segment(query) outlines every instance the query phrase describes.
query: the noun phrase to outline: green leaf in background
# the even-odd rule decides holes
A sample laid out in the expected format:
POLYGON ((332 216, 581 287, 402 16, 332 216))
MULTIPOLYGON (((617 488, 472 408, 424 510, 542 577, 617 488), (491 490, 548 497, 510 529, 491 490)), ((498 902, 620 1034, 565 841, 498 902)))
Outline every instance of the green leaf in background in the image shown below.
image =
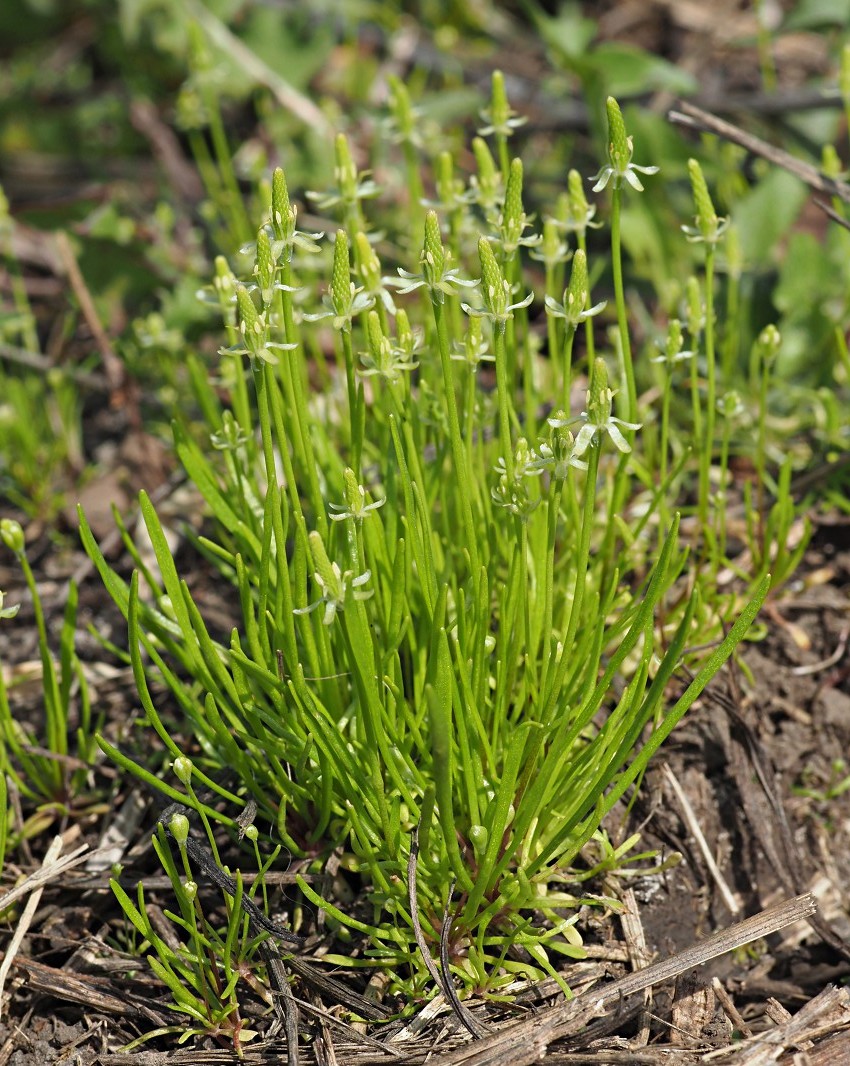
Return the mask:
POLYGON ((793 6, 782 26, 784 31, 798 30, 813 30, 830 26, 837 26, 845 28, 850 20, 850 0, 801 0, 793 6))
POLYGON ((661 90, 681 95, 689 95, 698 91, 699 85, 692 75, 664 59, 646 52, 636 47, 619 43, 605 43, 596 48, 590 58, 603 77, 607 92, 618 97, 626 97, 661 90))
POLYGON ((738 229, 744 262, 748 264, 764 262, 769 256, 776 243, 796 219, 808 195, 807 187, 797 178, 783 170, 777 168, 771 170, 733 209, 733 219, 738 229))

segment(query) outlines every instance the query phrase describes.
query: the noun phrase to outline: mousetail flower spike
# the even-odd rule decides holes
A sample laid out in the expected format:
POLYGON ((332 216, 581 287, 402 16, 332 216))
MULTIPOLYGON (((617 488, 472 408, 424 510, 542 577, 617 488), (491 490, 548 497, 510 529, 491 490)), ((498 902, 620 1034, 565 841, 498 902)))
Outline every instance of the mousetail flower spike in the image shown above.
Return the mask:
POLYGON ((627 135, 625 125, 619 105, 613 97, 608 97, 606 105, 608 124, 608 164, 602 167, 594 178, 593 192, 598 192, 604 189, 613 178, 614 188, 621 188, 625 181, 636 191, 643 191, 643 186, 636 174, 652 175, 659 171, 658 166, 641 166, 631 162, 633 153, 633 138, 627 135))

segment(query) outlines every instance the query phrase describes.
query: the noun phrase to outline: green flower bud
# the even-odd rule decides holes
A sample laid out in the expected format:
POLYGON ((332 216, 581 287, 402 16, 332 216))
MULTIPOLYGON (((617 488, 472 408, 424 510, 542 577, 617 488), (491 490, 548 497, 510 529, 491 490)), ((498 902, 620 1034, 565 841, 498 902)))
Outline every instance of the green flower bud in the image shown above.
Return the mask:
POLYGON ((567 199, 568 217, 565 221, 568 223, 568 227, 578 232, 584 232, 587 224, 595 212, 595 207, 589 207, 584 191, 582 177, 576 169, 570 169, 568 176, 568 195, 567 199))
POLYGON ((432 210, 427 213, 425 223, 425 234, 421 261, 426 284, 431 288, 432 294, 441 293, 439 284, 442 280, 445 268, 445 250, 443 246, 438 218, 436 212, 432 210))
POLYGON ((274 170, 272 181, 271 208, 271 224, 275 239, 291 250, 292 241, 295 229, 296 215, 290 201, 284 171, 279 167, 274 170))
POLYGON ((606 101, 606 109, 608 125, 608 153, 610 164, 619 172, 626 173, 632 154, 632 140, 627 136, 624 122, 619 105, 614 97, 609 96, 606 101))
POLYGON ((689 333, 696 338, 701 332, 704 325, 704 312, 699 281, 695 276, 690 276, 686 283, 687 323, 689 333))
POLYGON ((415 120, 415 115, 406 85, 396 75, 389 75, 388 80, 390 89, 389 100, 389 106, 401 137, 405 140, 412 140, 416 137, 415 120))
POLYGON ((498 197, 501 179, 492 155, 486 141, 480 137, 475 137, 472 143, 473 152, 476 162, 477 173, 475 181, 478 202, 485 208, 493 205, 498 197))
POLYGON ((481 825, 471 825, 469 832, 469 836, 476 857, 479 861, 484 857, 489 839, 489 833, 485 826, 481 825))
POLYGON ((344 134, 339 133, 335 141, 335 178, 342 198, 345 202, 352 203, 357 200, 357 169, 351 157, 348 142, 344 134))
POLYGON ((185 786, 189 786, 193 771, 193 765, 190 759, 184 756, 179 756, 173 761, 172 768, 177 777, 185 786))
POLYGON ((396 338, 398 347, 407 357, 412 356, 416 345, 416 339, 413 331, 410 325, 408 314, 404 309, 398 309, 396 319, 396 338))
POLYGON ((345 230, 339 229, 336 234, 330 293, 335 313, 339 318, 343 318, 347 315, 351 299, 351 287, 348 237, 345 230))
POLYGON ((458 192, 458 183, 454 175, 454 161, 452 155, 449 151, 444 151, 439 154, 436 167, 435 180, 435 186, 440 203, 446 205, 453 205, 458 192))
POLYGON ((261 295, 264 307, 266 307, 271 303, 273 295, 275 278, 275 264, 272 252, 271 243, 264 227, 258 231, 254 272, 261 295))
POLYGON ((223 309, 232 315, 231 301, 234 295, 236 280, 224 256, 215 256, 215 275, 213 284, 223 309))
POLYGON ((497 322, 503 322, 507 313, 509 288, 494 254, 490 242, 482 236, 478 243, 478 248, 481 271, 481 286, 483 299, 488 312, 495 317, 497 322))
POLYGON ((608 383, 608 372, 606 362, 600 357, 596 357, 594 364, 588 391, 588 418, 591 423, 598 425, 604 425, 610 420, 612 407, 612 393, 608 383))
POLYGON ((665 347, 665 352, 667 359, 671 361, 682 351, 683 343, 683 334, 681 322, 675 318, 669 321, 665 347))
POLYGON ((250 295, 245 287, 238 284, 236 290, 239 327, 247 348, 252 351, 261 345, 265 330, 264 325, 250 295))
POLYGON ((475 366, 480 360, 483 348, 483 319, 479 317, 469 317, 467 321, 467 329, 463 341, 465 353, 468 362, 475 366))
POLYGON ((602 191, 613 178, 615 190, 621 188, 625 182, 638 192, 643 191, 643 186, 638 177, 637 173, 650 174, 658 173, 658 166, 642 166, 632 163, 633 147, 632 138, 627 135, 622 115, 617 101, 612 97, 608 97, 606 104, 608 127, 608 143, 607 147, 609 163, 601 168, 596 176, 593 192, 602 191))
POLYGON ((511 116, 511 110, 508 103, 503 72, 495 70, 492 75, 491 84, 490 121, 495 130, 500 131, 507 127, 508 121, 511 116))
POLYGON ((564 308, 570 321, 578 322, 582 311, 585 309, 588 299, 588 279, 586 255, 582 249, 577 249, 573 257, 570 280, 564 298, 564 308))
POLYGON ((251 824, 246 827, 244 831, 244 836, 250 841, 255 843, 258 839, 258 831, 255 825, 251 824))
POLYGON ((198 888, 197 883, 193 880, 186 880, 182 886, 184 892, 187 898, 191 902, 193 902, 197 896, 198 888))
POLYGON ((342 598, 341 577, 338 568, 335 570, 327 554, 321 535, 316 531, 311 531, 308 538, 316 573, 325 592, 342 598))
POLYGON ((384 337, 378 312, 371 310, 367 318, 367 335, 369 352, 376 367, 382 367, 387 364, 391 356, 389 341, 384 337))
POLYGON ((545 264, 551 268, 564 259, 567 250, 560 239, 559 226, 557 220, 548 217, 544 222, 543 228, 542 243, 540 249, 540 257, 545 264))
POLYGON ((365 233, 358 232, 355 238, 358 267, 365 289, 369 292, 375 292, 381 288, 381 264, 365 233))
POLYGON ((692 158, 688 162, 688 169, 695 206, 695 218, 699 232, 705 242, 715 244, 719 236, 720 224, 705 179, 698 161, 692 158))
POLYGON ((7 548, 14 552, 17 555, 22 555, 25 547, 25 536, 20 523, 12 519, 2 519, 0 522, 0 538, 7 548))
POLYGON ((779 331, 775 325, 769 323, 760 333, 755 343, 759 356, 762 365, 769 366, 774 363, 778 355, 781 344, 781 336, 779 331))
POLYGON ((744 412, 745 408, 738 392, 734 390, 730 390, 723 394, 717 401, 717 410, 722 417, 729 419, 733 419, 738 417, 744 412))
POLYGON ((511 251, 515 249, 525 225, 525 217, 522 204, 523 166, 521 159, 515 158, 511 162, 506 185, 502 226, 503 240, 506 250, 511 251))
POLYGON ((207 43, 205 34, 199 22, 189 21, 186 27, 187 38, 188 66, 194 75, 211 69, 213 64, 211 53, 207 43))
POLYGON ((186 815, 177 813, 172 816, 169 822, 169 829, 175 840, 181 848, 184 847, 189 834, 190 823, 186 815))

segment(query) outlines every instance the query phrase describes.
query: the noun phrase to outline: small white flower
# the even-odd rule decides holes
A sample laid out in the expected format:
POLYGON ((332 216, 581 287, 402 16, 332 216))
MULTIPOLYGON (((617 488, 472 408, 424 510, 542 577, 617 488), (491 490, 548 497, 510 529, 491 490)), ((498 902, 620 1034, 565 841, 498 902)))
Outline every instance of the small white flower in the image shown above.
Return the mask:
POLYGON ((374 591, 361 589, 371 578, 370 569, 354 578, 352 570, 341 571, 338 563, 334 562, 331 565, 331 573, 325 578, 318 572, 314 573, 314 578, 322 593, 321 598, 304 608, 293 608, 293 614, 307 614, 324 604, 323 625, 331 625, 338 611, 342 611, 349 596, 357 602, 370 598, 374 591))

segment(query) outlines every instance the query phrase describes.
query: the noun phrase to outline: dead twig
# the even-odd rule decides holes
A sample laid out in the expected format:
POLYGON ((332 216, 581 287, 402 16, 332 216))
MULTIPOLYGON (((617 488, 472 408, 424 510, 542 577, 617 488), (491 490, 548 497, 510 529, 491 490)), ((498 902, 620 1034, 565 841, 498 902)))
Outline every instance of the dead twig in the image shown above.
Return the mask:
MULTIPOLYGON (((843 1030, 845 1038, 850 1024, 850 990, 829 985, 824 990, 802 1007, 796 1014, 774 1029, 754 1035, 734 1045, 706 1054, 701 1061, 735 1063, 739 1066, 768 1066, 783 1059, 787 1049, 805 1047, 807 1042, 843 1030)), ((828 1060, 836 1063, 847 1060, 842 1055, 828 1060)))
POLYGON ((41 870, 27 878, 22 887, 26 886, 26 891, 31 893, 16 927, 0 968, 0 1014, 2 1014, 2 1004, 4 987, 13 962, 36 913, 42 894, 44 884, 57 874, 55 868, 64 844, 63 838, 57 835, 51 843, 44 858, 41 870))
POLYGON ((474 1038, 479 1039, 486 1035, 489 1031, 486 1026, 480 1023, 460 1001, 451 978, 449 944, 451 926, 450 911, 451 899, 455 884, 454 878, 449 885, 443 917, 440 938, 440 955, 443 974, 443 990, 453 1010, 461 1022, 474 1038))
POLYGON ((92 298, 79 267, 68 237, 66 233, 60 231, 56 236, 56 246, 65 271, 79 303, 81 311, 100 351, 106 377, 112 394, 120 394, 126 387, 126 376, 124 366, 114 349, 100 321, 92 298))
POLYGON ((307 97, 298 91, 267 64, 204 5, 193 0, 186 0, 192 17, 204 30, 211 42, 232 58, 252 77, 271 92, 281 106, 303 122, 309 128, 326 137, 330 137, 333 131, 323 112, 307 97))
POLYGON ((752 1036, 752 1030, 742 1017, 730 995, 718 977, 712 978, 712 986, 717 999, 730 1022, 744 1037, 752 1036))
POLYGON ((408 899, 414 936, 419 951, 428 972, 437 988, 444 991, 442 977, 431 954, 424 936, 419 915, 417 891, 417 862, 419 851, 419 827, 415 826, 412 830, 410 848, 407 867, 408 883, 408 899))
POLYGON ((418 825, 412 831, 410 849, 407 868, 408 880, 408 898, 415 941, 426 967, 437 988, 441 990, 444 996, 465 1028, 476 1038, 485 1035, 488 1031, 460 1001, 451 979, 448 944, 450 928, 449 911, 454 881, 450 886, 445 907, 440 939, 440 953, 443 973, 441 974, 432 957, 423 933, 419 916, 417 890, 417 861, 419 852, 418 825))
POLYGON ((679 101, 678 110, 668 111, 668 119, 675 124, 688 128, 712 133, 744 148, 754 155, 764 158, 792 174, 817 191, 827 195, 836 197, 850 204, 850 185, 826 176, 816 167, 774 146, 737 126, 685 101, 679 101))
MULTIPOLYGON (((648 949, 635 895, 634 890, 628 887, 621 894, 623 909, 619 916, 628 951, 631 967, 635 971, 645 968, 651 962, 652 954, 648 949)), ((644 1047, 649 1043, 651 1010, 653 1004, 652 989, 647 987, 644 991, 643 1003, 638 1031, 633 1041, 634 1047, 644 1047)))
POLYGON ((675 795, 682 817, 698 848, 715 882, 727 908, 734 917, 741 913, 741 906, 722 874, 711 852, 691 803, 669 765, 665 763, 661 769, 665 780, 675 795))
POLYGON ((88 843, 81 845, 67 855, 60 858, 61 845, 52 860, 48 861, 57 840, 61 843, 62 838, 57 836, 45 857, 41 867, 33 872, 23 881, 0 897, 0 912, 6 909, 14 902, 25 895, 36 890, 41 891, 46 884, 68 871, 80 865, 88 859, 89 851, 88 843))
MULTIPOLYGON (((0 342, 0 358, 46 375, 58 368, 50 359, 37 352, 6 344, 0 342)), ((81 388, 89 389, 93 391, 109 392, 109 385, 104 376, 79 370, 74 367, 63 367, 59 368, 64 375, 81 388)))

